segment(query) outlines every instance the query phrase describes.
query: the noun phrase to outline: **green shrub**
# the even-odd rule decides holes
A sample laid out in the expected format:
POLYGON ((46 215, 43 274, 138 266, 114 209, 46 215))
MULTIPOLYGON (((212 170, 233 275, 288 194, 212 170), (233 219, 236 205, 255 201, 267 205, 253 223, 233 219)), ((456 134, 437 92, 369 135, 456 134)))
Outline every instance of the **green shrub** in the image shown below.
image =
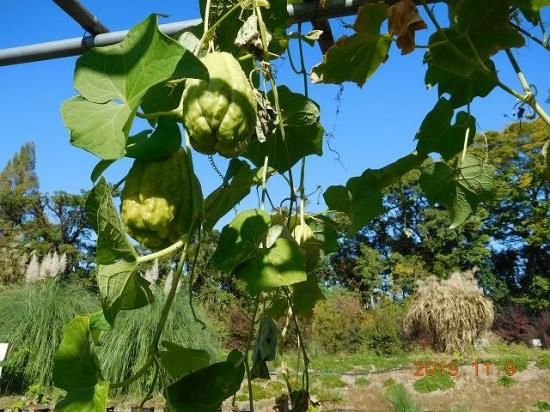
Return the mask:
POLYGON ((392 406, 392 410, 395 412, 420 412, 422 409, 416 404, 415 404, 410 395, 406 389, 403 384, 395 384, 387 386, 384 396, 391 402, 392 406))
POLYGON ((312 338, 321 348, 330 353, 345 352, 354 353, 363 345, 364 341, 365 323, 366 317, 359 299, 350 293, 339 292, 335 294, 327 296, 326 300, 319 303, 315 308, 312 329, 312 338))
POLYGON ((502 375, 497 381, 499 384, 505 387, 509 387, 516 381, 509 376, 507 375, 502 375))
MULTIPOLYGON (((153 304, 137 310, 121 312, 117 318, 115 328, 103 335, 102 344, 98 349, 98 355, 104 376, 108 381, 117 382, 127 379, 143 365, 147 357, 156 327, 159 321, 165 297, 163 292, 158 287, 154 292, 155 299, 153 304)), ((210 328, 203 329, 202 325, 194 320, 186 296, 181 293, 176 296, 161 339, 186 347, 207 350, 215 361, 218 343, 210 328)), ((146 394, 152 381, 154 371, 133 383, 122 392, 138 396, 146 394)), ((204 313, 197 307, 198 316, 202 321, 209 322, 204 313)))
POLYGON ((55 353, 61 339, 64 325, 78 315, 95 311, 99 309, 96 299, 82 287, 52 279, 37 282, 16 284, 3 288, 0 292, 0 341, 9 343, 9 352, 5 361, 0 386, 1 392, 25 392, 30 385, 36 384, 42 387, 51 385, 52 379, 53 364, 55 353))
POLYGON ((550 411, 550 401, 540 400, 538 400, 535 406, 537 407, 536 412, 549 411, 550 411))
POLYGON ((428 392, 432 392, 438 390, 444 390, 452 388, 454 386, 454 382, 450 376, 446 373, 442 374, 437 373, 432 376, 427 375, 415 381, 413 385, 416 391, 424 393, 428 392))
POLYGON ((363 386, 367 386, 370 384, 370 380, 366 379, 368 378, 361 377, 357 377, 354 382, 356 384, 354 385, 363 386))
POLYGON ((401 326, 403 314, 403 310, 402 306, 390 300, 386 300, 383 304, 375 309, 368 312, 371 315, 366 323, 365 332, 365 346, 379 355, 393 355, 401 353, 403 349, 401 334, 401 326))
POLYGON ((538 358, 535 365, 540 369, 550 369, 550 353, 545 353, 538 357, 538 358))

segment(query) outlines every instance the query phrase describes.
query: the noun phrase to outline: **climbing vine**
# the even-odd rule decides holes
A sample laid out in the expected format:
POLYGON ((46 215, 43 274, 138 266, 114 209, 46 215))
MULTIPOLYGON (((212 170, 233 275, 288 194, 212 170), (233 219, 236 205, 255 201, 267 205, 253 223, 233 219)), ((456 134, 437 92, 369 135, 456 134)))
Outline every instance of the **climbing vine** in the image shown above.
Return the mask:
MULTIPOLYGON (((74 83, 79 95, 64 102, 61 111, 72 144, 100 158, 90 177, 94 186, 85 204, 87 214, 97 234, 97 278, 103 311, 76 318, 67 325, 55 361, 54 384, 68 393, 55 409, 59 411, 105 411, 109 391, 122 388, 150 373, 154 376, 148 400, 159 384, 170 411, 216 411, 225 400, 235 395, 246 378, 251 411, 254 407, 251 380, 269 378, 268 362, 280 355, 292 411, 306 411, 309 406, 309 358, 299 318, 311 316, 315 303, 324 297, 313 271, 322 256, 337 251, 337 235, 330 211, 342 212, 350 216, 350 231, 357 231, 383 212, 382 190, 413 170, 420 170, 420 184, 428 200, 449 210, 453 227, 461 224, 492 191, 495 170, 487 158, 468 150, 476 139, 476 120, 470 112, 470 102, 500 88, 550 125, 550 120, 511 50, 524 46, 527 38, 548 49, 548 38, 539 12, 549 0, 453 0, 434 6, 421 0, 418 7, 412 0, 367 2, 359 9, 349 34, 329 45, 320 63, 308 69, 304 57, 304 46, 325 39, 321 30, 288 32, 287 0, 200 0, 203 22, 170 39, 158 30, 157 16, 151 15, 131 29, 122 44, 92 49, 77 60, 74 83), (308 82, 363 85, 385 63, 393 43, 406 55, 420 48, 425 52, 426 84, 438 88, 439 99, 418 128, 416 151, 382 168, 366 170, 343 185, 329 187, 323 194, 329 211, 314 214, 307 210, 307 156, 322 155, 324 129, 320 122, 320 107, 309 97, 308 82), (251 299, 250 333, 244 352, 233 350, 224 361, 214 362, 205 350, 185 348, 161 338, 181 277, 186 275, 191 300, 194 269, 202 232, 210 230, 255 188, 260 192, 258 208, 240 211, 222 230, 211 265, 245 282, 251 299), (101 371, 93 348, 100 343, 102 332, 115 328, 119 311, 135 310, 153 302, 149 283, 140 275, 141 264, 165 256, 174 257, 175 271, 146 362, 135 374, 120 382, 107 382, 101 371), (193 156, 230 158, 224 178, 218 188, 204 198, 200 179, 193 166, 193 156), (297 334, 303 369, 301 383, 291 385, 280 343, 291 323, 297 334), (283 56, 304 83, 300 92, 277 82, 272 63, 283 56), (503 51, 517 76, 521 91, 500 81, 492 56, 503 51), (128 174, 112 185, 102 175, 113 163, 126 156, 135 160, 128 174), (269 191, 270 180, 281 177, 288 183, 288 196, 274 200, 269 191), (433 30, 427 45, 415 44, 416 30, 433 30), (151 128, 132 135, 135 117, 146 119, 151 128), (120 211, 114 204, 113 194, 122 186, 120 211), (534 36, 528 25, 541 27, 543 39, 534 36), (136 249, 136 242, 151 252, 141 256, 136 249), (447 28, 439 21, 441 14, 449 17, 447 28), (289 47, 296 41, 298 56, 293 56, 289 47), (277 330, 278 319, 283 319, 283 330, 277 330)), ((317 11, 331 1, 318 2, 317 11)))

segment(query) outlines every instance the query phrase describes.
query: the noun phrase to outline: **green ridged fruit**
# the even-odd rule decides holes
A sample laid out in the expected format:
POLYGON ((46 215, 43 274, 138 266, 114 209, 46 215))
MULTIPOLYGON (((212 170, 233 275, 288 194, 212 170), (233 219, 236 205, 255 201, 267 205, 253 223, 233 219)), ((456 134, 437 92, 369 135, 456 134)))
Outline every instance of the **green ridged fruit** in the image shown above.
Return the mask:
POLYGON ((225 157, 230 158, 238 156, 245 151, 255 130, 257 113, 257 106, 253 90, 239 63, 231 54, 223 52, 215 52, 206 55, 201 60, 208 69, 210 77, 208 81, 193 79, 188 80, 182 97, 183 109, 183 120, 190 137, 191 144, 195 150, 205 154, 211 154, 218 153, 225 157))
POLYGON ((135 160, 126 179, 121 195, 121 216, 126 232, 143 245, 154 250, 161 249, 170 245, 185 236, 190 234, 196 224, 202 210, 202 195, 199 182, 192 170, 189 154, 181 148, 167 158, 160 160, 135 160))

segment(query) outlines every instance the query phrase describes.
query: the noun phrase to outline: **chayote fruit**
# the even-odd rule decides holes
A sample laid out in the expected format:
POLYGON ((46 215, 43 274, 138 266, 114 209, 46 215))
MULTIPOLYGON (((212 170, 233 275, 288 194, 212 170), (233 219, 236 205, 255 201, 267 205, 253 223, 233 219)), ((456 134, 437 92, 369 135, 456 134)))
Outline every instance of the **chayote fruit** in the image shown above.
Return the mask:
POLYGON ((189 134, 192 146, 198 151, 205 154, 213 154, 217 152, 223 156, 229 158, 238 156, 245 151, 256 126, 257 107, 253 90, 239 63, 231 54, 224 52, 216 52, 205 55, 201 60, 208 69, 210 77, 208 81, 193 79, 188 80, 182 97, 183 115, 183 120, 189 134))
POLYGON ((145 246, 151 249, 160 249, 168 246, 190 233, 198 219, 202 210, 202 195, 199 182, 192 170, 189 154, 181 148, 167 158, 160 160, 135 160, 126 179, 121 195, 121 209, 122 221, 128 234, 145 246))

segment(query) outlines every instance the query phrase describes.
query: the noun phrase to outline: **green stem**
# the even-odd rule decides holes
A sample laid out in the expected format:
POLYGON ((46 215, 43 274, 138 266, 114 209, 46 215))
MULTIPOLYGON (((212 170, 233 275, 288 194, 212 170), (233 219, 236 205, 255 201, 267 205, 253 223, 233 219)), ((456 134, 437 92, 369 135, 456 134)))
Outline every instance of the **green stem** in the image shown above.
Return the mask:
POLYGON ((140 409, 144 407, 145 403, 153 397, 153 394, 156 388, 159 375, 159 366, 156 362, 155 365, 155 372, 151 386, 148 392, 144 398, 143 399, 139 406, 140 409))
MULTIPOLYGON (((494 72, 488 69, 485 64, 479 65, 482 74, 489 78, 493 81, 503 90, 527 104, 529 104, 542 119, 550 126, 550 117, 538 103, 530 91, 530 88, 515 59, 509 50, 507 48, 506 52, 526 93, 522 94, 514 90, 500 81, 494 72), (528 85, 526 89, 524 83, 528 85)), ((467 56, 451 42, 442 29, 433 13, 427 5, 426 0, 420 0, 427 14, 434 25, 448 43, 453 52, 470 64, 478 66, 477 62, 471 59, 467 56)), ((471 46, 477 55, 477 51, 472 43, 471 46)))
POLYGON ((254 411, 253 393, 252 386, 252 380, 250 374, 250 369, 248 357, 254 335, 255 326, 256 318, 259 306, 260 294, 258 294, 255 301, 253 314, 250 321, 250 330, 246 347, 245 352, 243 356, 243 360, 247 377, 248 390, 249 394, 249 402, 250 412, 254 411))
POLYGON ((524 91, 524 96, 518 93, 514 95, 521 100, 532 107, 539 116, 550 126, 550 117, 542 107, 537 102, 533 93, 530 85, 526 78, 513 54, 510 49, 505 49, 506 54, 517 76, 524 91))
POLYGON ((173 277, 171 286, 162 310, 160 320, 154 335, 152 343, 152 350, 155 354, 158 349, 158 345, 173 302, 186 260, 189 243, 188 239, 185 240, 184 248, 182 253, 175 273, 173 277))
POLYGON ((547 50, 550 50, 550 42, 544 41, 536 37, 518 25, 517 25, 510 21, 510 25, 530 39, 534 41, 541 46, 547 50))
POLYGON ((123 381, 116 383, 110 383, 110 389, 116 389, 126 387, 133 383, 145 374, 154 361, 153 355, 149 355, 144 365, 133 375, 129 378, 123 381))
POLYGON ((296 327, 296 331, 300 344, 301 351, 303 356, 304 366, 304 376, 305 382, 303 382, 305 391, 309 393, 309 358, 307 353, 307 349, 305 345, 305 341, 303 340, 303 336, 300 329, 299 325, 291 299, 290 294, 288 287, 285 287, 285 292, 288 302, 292 318, 296 327))
POLYGON ((242 6, 243 1, 240 1, 232 7, 219 19, 206 30, 205 28, 204 33, 199 42, 195 50, 196 55, 202 48, 204 44, 220 24, 230 15, 235 11, 242 6))
POLYGON ((172 253, 176 251, 181 248, 184 244, 184 240, 180 240, 166 248, 148 255, 137 257, 137 263, 140 264, 145 262, 150 261, 163 257, 172 253))
MULTIPOLYGON (((277 113, 279 129, 281 133, 281 138, 286 149, 287 153, 287 158, 290 159, 286 138, 286 136, 282 114, 277 87, 271 72, 268 75, 277 113)), ((263 47, 263 50, 267 52, 268 48, 267 35, 265 29, 265 25, 260 7, 255 7, 255 12, 257 16, 260 35, 263 47)), ((291 213, 293 204, 296 198, 293 177, 291 168, 288 169, 288 180, 290 188, 290 198, 289 217, 288 224, 290 224, 291 213)), ((268 66, 268 70, 270 71, 270 66, 268 66)))

